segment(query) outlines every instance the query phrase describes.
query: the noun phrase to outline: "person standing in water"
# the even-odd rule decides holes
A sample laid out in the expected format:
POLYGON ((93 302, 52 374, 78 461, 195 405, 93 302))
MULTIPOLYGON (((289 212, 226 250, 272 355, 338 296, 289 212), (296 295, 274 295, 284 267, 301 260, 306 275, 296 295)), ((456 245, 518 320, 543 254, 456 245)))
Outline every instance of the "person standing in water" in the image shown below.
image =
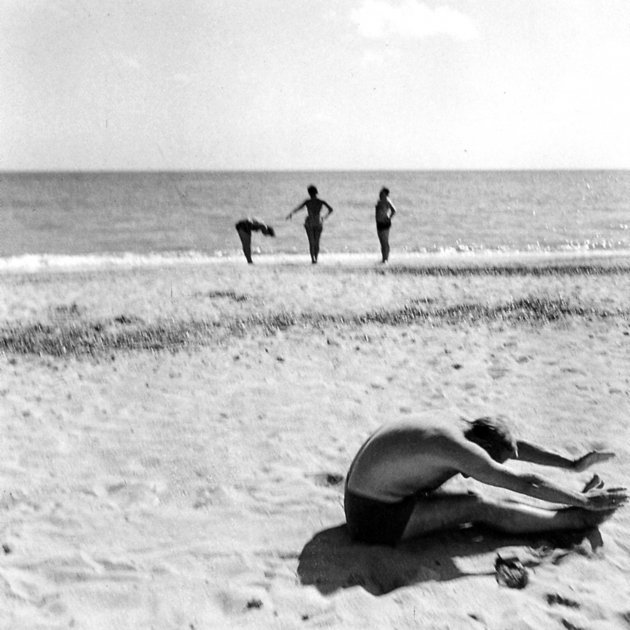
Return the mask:
POLYGON ((253 262, 251 254, 251 237, 252 231, 260 231, 264 235, 274 237, 275 233, 274 229, 258 219, 249 217, 238 221, 235 225, 236 229, 242 244, 243 251, 248 263, 252 264, 253 262))
POLYGON ((396 213, 396 209, 388 197, 390 192, 387 188, 383 187, 379 194, 379 199, 375 207, 375 213, 377 233, 379 239, 381 250, 383 263, 387 263, 389 256, 390 249, 389 244, 389 232, 391 225, 391 219, 396 213))
POLYGON ((309 195, 309 199, 307 199, 289 213, 285 219, 291 220, 293 214, 304 208, 307 210, 307 214, 304 226, 308 237, 310 253, 312 264, 316 264, 318 259, 319 249, 319 243, 323 227, 323 222, 333 213, 333 208, 325 201, 317 197, 318 191, 314 185, 310 185, 307 190, 309 195), (321 216, 321 210, 324 205, 329 210, 325 217, 321 216))

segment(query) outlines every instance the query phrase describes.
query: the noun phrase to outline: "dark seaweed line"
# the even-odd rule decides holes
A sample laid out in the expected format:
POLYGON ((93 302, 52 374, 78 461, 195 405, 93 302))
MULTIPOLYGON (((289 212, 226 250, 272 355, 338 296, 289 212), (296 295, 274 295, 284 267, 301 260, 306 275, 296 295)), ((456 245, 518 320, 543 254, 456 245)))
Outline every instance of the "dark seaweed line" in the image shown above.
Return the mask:
POLYGON ((313 313, 295 314, 288 312, 255 315, 225 323, 205 320, 175 321, 164 321, 154 324, 144 324, 132 318, 114 318, 112 322, 126 324, 123 328, 111 326, 111 322, 89 322, 83 320, 53 324, 34 323, 0 328, 0 351, 18 354, 61 356, 98 355, 114 351, 172 351, 203 344, 217 338, 242 335, 261 329, 269 333, 285 330, 296 326, 313 327, 378 324, 388 326, 403 326, 415 323, 446 324, 475 324, 499 321, 525 325, 541 325, 568 318, 581 318, 602 320, 612 318, 630 318, 630 311, 605 309, 571 304, 568 300, 528 297, 493 306, 476 303, 439 307, 408 305, 396 310, 383 309, 361 314, 348 315, 313 313))
POLYGON ((380 324, 397 326, 419 322, 430 322, 454 324, 488 322, 500 320, 513 323, 529 323, 536 324, 547 323, 571 317, 597 319, 603 319, 615 317, 630 317, 630 311, 601 309, 595 307, 576 306, 563 299, 552 299, 528 297, 493 306, 476 303, 462 304, 444 307, 435 307, 423 308, 413 303, 396 310, 387 310, 383 309, 362 314, 342 315, 319 314, 315 313, 296 315, 286 312, 269 315, 261 315, 242 320, 233 325, 234 332, 254 326, 264 327, 270 330, 280 330, 299 325, 323 325, 327 324, 350 325, 380 324))
POLYGON ((590 265, 570 264, 546 265, 542 264, 532 265, 480 265, 466 266, 433 266, 421 267, 398 265, 394 265, 386 269, 380 270, 382 274, 422 276, 451 276, 456 277, 479 276, 532 276, 536 277, 549 276, 584 276, 619 275, 630 274, 630 265, 590 265))
POLYGON ((215 322, 197 321, 174 321, 155 324, 130 325, 123 330, 106 331, 103 323, 76 322, 53 325, 38 323, 14 326, 0 329, 0 349, 11 353, 60 356, 97 355, 113 351, 131 351, 145 350, 158 351, 169 350, 173 351, 199 343, 212 336, 213 332, 218 326, 215 322))

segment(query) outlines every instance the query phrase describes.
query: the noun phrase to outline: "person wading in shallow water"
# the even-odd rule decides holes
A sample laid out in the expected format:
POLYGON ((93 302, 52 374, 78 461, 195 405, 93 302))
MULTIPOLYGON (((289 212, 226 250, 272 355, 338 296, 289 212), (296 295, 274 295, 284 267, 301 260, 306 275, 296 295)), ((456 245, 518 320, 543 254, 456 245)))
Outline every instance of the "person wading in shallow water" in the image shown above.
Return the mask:
POLYGON ((304 226, 308 237, 310 254, 312 263, 316 264, 318 260, 320 238, 323 230, 323 222, 333 213, 333 208, 325 201, 318 198, 318 190, 313 184, 307 188, 309 199, 307 199, 294 209, 287 215, 286 219, 290 220, 294 214, 304 208, 307 210, 307 214, 304 226), (321 216, 321 210, 324 205, 329 210, 325 217, 321 216))
POLYGON ((388 197, 390 192, 387 188, 383 187, 379 194, 379 199, 375 207, 375 214, 377 233, 380 244, 383 264, 388 262, 390 249, 389 244, 389 233, 391 226, 391 219, 396 213, 396 209, 388 197))
POLYGON ((264 235, 274 237, 275 233, 274 229, 263 222, 256 218, 246 218, 239 221, 235 224, 236 229, 242 244, 243 251, 248 263, 252 264, 253 262, 251 254, 251 235, 253 231, 260 231, 264 235))
POLYGON ((527 442, 515 439, 502 421, 486 417, 471 421, 446 413, 431 413, 415 419, 391 423, 377 430, 361 447, 350 467, 345 484, 345 511, 349 532, 354 539, 371 544, 394 545, 400 541, 469 523, 477 523, 503 532, 520 534, 560 530, 578 530, 598 526, 628 501, 626 488, 606 488, 596 474, 580 493, 532 472, 515 472, 503 464, 509 459, 580 472, 592 465, 613 458, 615 453, 593 451, 573 460, 527 442), (512 501, 491 499, 475 493, 456 493, 443 491, 440 487, 458 473, 482 483, 502 488, 565 507, 536 507, 512 501))

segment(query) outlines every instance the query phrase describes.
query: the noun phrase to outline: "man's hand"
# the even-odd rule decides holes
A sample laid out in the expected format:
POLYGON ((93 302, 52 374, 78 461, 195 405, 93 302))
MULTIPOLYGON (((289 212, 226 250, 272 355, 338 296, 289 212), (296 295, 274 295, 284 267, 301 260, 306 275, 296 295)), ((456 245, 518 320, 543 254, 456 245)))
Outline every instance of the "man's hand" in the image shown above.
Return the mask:
POLYGON ((615 453, 608 451, 592 451, 574 461, 573 466, 574 471, 581 472, 595 464, 603 462, 615 457, 615 453))
POLYGON ((605 489, 598 486, 585 492, 584 494, 587 500, 585 508, 592 511, 599 511, 614 510, 620 507, 626 503, 628 499, 628 494, 626 489, 621 487, 605 489))
POLYGON ((593 489, 599 489, 603 488, 604 484, 603 480, 595 473, 592 478, 586 483, 582 491, 584 493, 585 493, 593 489))

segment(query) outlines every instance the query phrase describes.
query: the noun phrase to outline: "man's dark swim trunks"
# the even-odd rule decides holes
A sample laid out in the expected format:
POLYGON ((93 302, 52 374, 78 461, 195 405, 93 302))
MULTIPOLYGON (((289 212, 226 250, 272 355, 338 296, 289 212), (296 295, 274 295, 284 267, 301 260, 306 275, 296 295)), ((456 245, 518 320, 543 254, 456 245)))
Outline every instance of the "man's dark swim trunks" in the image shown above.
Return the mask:
POLYGON ((370 544, 388 545, 393 546, 399 542, 413 511, 416 501, 415 494, 407 497, 401 501, 390 503, 360 496, 346 488, 344 502, 344 506, 348 529, 353 539, 370 544))
POLYGON ((376 224, 378 233, 379 232, 385 230, 390 229, 391 225, 391 221, 392 220, 388 219, 385 221, 377 221, 376 224))

